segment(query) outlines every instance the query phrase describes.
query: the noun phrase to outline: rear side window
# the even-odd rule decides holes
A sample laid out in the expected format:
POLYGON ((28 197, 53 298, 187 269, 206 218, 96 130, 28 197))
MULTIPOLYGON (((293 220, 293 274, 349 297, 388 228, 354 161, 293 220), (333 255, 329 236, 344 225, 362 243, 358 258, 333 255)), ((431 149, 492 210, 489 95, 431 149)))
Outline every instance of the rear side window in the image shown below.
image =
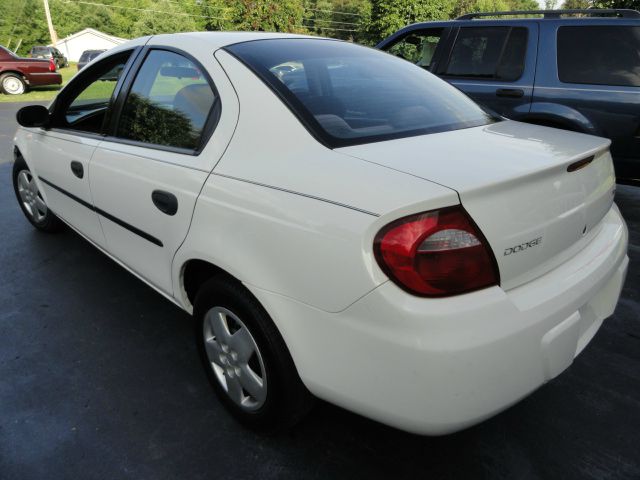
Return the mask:
POLYGON ((319 39, 276 39, 246 42, 228 46, 227 50, 241 60, 275 91, 312 134, 328 147, 338 147, 477 126, 490 123, 494 120, 476 104, 458 90, 423 69, 403 60, 379 51, 345 42, 319 39))
POLYGON ((524 70, 527 41, 527 29, 523 27, 470 27, 461 28, 452 51, 448 65, 444 74, 450 76, 492 79, 508 81, 514 81, 520 78, 524 70))
POLYGON ((193 150, 197 150, 201 142, 207 121, 216 101, 216 95, 200 68, 186 57, 170 51, 160 50, 151 50, 146 58, 135 79, 124 105, 118 126, 117 137, 157 145, 193 150))
POLYGON ((559 79, 563 82, 567 83, 624 86, 640 86, 640 27, 626 26, 566 26, 559 28, 557 41, 558 55, 558 67, 559 79))

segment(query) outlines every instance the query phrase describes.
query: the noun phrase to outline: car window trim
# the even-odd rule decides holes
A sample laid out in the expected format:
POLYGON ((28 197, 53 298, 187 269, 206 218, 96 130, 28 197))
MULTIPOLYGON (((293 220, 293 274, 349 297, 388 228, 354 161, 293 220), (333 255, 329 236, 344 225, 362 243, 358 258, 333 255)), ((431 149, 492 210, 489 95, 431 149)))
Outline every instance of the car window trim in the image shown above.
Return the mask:
POLYGON ((181 49, 170 46, 150 44, 142 47, 120 90, 112 112, 112 117, 104 138, 105 141, 156 150, 193 156, 199 156, 207 145, 220 120, 222 111, 222 102, 218 91, 213 80, 208 71, 195 57, 181 49), (117 136, 117 131, 124 106, 136 78, 150 52, 155 50, 168 51, 183 56, 199 68, 212 91, 215 98, 206 120, 198 146, 195 150, 165 145, 161 145, 124 138, 117 136))
POLYGON ((457 27, 453 40, 449 45, 447 59, 437 71, 438 75, 449 80, 458 80, 491 81, 505 83, 515 83, 521 80, 525 73, 527 65, 528 49, 530 38, 530 31, 531 29, 529 25, 500 25, 494 26, 472 25, 457 27), (517 78, 509 80, 498 78, 495 73, 490 77, 486 77, 470 75, 454 75, 445 73, 450 64, 453 51, 457 43, 460 31, 466 28, 507 28, 508 32, 501 48, 500 54, 496 63, 496 71, 499 66, 514 28, 523 28, 526 32, 525 45, 522 70, 517 78))

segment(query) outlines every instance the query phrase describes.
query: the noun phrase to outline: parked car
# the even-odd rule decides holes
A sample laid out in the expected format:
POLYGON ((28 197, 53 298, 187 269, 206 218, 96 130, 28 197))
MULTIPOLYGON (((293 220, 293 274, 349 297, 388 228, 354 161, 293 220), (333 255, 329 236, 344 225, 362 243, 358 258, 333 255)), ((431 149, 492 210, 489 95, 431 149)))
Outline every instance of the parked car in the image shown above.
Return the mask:
POLYGON ((213 388, 232 414, 253 428, 270 429, 290 424, 309 409, 311 394, 390 425, 421 434, 443 434, 474 424, 510 406, 568 367, 614 310, 627 272, 628 230, 614 202, 615 178, 607 139, 493 117, 452 86, 408 62, 353 43, 285 34, 208 32, 151 36, 122 44, 77 74, 49 107, 28 106, 18 111, 13 182, 17 199, 28 221, 46 233, 68 224, 99 249, 197 319, 196 339, 213 388), (117 81, 106 80, 117 67, 122 73, 117 81))
POLYGON ((29 53, 29 58, 52 59, 58 68, 63 68, 68 67, 68 60, 58 49, 54 47, 42 46, 33 46, 29 53))
POLYGON ((97 57, 102 53, 106 52, 106 48, 101 50, 85 50, 81 55, 79 60, 77 64, 77 70, 79 71, 83 68, 90 62, 97 57))
POLYGON ((612 139, 611 149, 618 179, 622 181, 640 183, 640 13, 632 10, 589 10, 534 11, 469 14, 447 22, 425 22, 406 27, 379 43, 376 47, 404 58, 440 76, 488 108, 511 119, 603 136, 612 139), (525 15, 537 15, 541 18, 517 18, 525 15), (504 19, 482 19, 497 16, 504 19))
POLYGON ((11 95, 18 95, 24 93, 30 86, 59 85, 63 82, 60 74, 56 72, 56 67, 52 60, 42 60, 23 58, 18 57, 12 52, 0 45, 0 92, 11 95))

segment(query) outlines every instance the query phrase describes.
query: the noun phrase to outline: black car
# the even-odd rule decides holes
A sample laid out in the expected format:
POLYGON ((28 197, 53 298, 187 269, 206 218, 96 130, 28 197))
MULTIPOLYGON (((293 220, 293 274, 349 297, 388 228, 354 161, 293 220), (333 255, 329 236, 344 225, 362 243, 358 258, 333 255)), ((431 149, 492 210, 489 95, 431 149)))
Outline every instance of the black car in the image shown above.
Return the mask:
POLYGON ((100 50, 86 50, 82 53, 80 58, 77 64, 78 71, 85 67, 91 61, 102 53, 106 51, 104 48, 100 50))
POLYGON ((68 60, 58 49, 54 47, 42 46, 33 46, 29 53, 29 58, 46 59, 53 59, 54 62, 57 68, 61 68, 68 67, 68 60))
POLYGON ((378 44, 377 48, 406 59, 446 80, 491 110, 511 119, 607 137, 612 140, 611 150, 618 180, 627 183, 640 184, 640 13, 632 10, 589 10, 497 12, 469 14, 452 21, 419 23, 404 28, 378 44))

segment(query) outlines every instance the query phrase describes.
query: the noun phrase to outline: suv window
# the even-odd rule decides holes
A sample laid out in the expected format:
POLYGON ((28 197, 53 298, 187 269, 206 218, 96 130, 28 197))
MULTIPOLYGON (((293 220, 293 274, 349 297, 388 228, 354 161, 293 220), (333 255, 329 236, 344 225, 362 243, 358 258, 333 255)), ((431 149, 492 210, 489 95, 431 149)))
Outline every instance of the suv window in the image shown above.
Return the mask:
POLYGON ((199 67, 186 57, 170 51, 151 49, 138 73, 126 100, 119 122, 117 137, 157 145, 196 150, 200 144, 205 125, 216 101, 216 94, 199 67))
POLYGON ((454 45, 449 62, 444 75, 475 78, 495 79, 509 81, 514 81, 521 77, 524 70, 524 65, 527 43, 527 29, 523 27, 469 27, 461 28, 454 45))
POLYGON ((96 133, 100 133, 114 90, 126 63, 131 55, 130 50, 106 59, 92 67, 86 74, 78 78, 79 85, 73 89, 76 93, 63 102, 62 110, 64 114, 64 127, 70 128, 74 130, 96 133))
POLYGON ((433 57, 444 29, 434 29, 414 31, 403 37, 385 49, 389 53, 409 61, 421 67, 428 69, 431 65, 433 57))
POLYGON ((559 28, 557 41, 558 55, 558 70, 560 81, 567 83, 609 85, 622 86, 640 86, 640 27, 628 26, 566 26, 559 28))

